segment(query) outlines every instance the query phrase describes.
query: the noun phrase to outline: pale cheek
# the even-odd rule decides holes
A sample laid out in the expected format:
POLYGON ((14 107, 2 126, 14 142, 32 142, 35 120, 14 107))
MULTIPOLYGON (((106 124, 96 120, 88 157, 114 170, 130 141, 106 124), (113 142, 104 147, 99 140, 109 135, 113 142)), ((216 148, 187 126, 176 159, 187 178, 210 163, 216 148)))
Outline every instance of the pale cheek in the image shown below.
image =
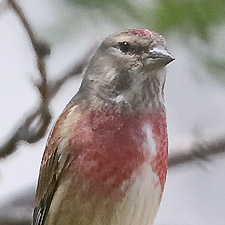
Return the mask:
POLYGON ((152 156, 156 156, 157 152, 157 148, 155 139, 153 135, 152 128, 150 124, 145 124, 142 129, 144 135, 143 148, 143 149, 147 150, 150 154, 152 156))

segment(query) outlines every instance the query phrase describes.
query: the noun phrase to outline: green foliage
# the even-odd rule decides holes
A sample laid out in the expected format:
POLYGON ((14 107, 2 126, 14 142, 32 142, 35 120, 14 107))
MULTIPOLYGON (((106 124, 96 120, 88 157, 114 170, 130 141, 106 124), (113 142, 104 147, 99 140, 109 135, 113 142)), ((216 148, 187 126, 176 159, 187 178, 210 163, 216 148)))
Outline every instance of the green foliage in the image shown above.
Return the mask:
POLYGON ((225 4, 224 0, 182 0, 184 1, 178 0, 160 0, 158 5, 156 8, 156 22, 157 26, 160 30, 167 31, 182 29, 185 29, 190 32, 194 31, 203 39, 207 40, 209 32, 209 28, 220 23, 225 20, 225 4))
POLYGON ((222 23, 225 19, 225 4, 224 0, 158 0, 156 1, 146 0, 146 4, 140 4, 132 2, 128 0, 68 0, 68 1, 77 5, 91 9, 96 9, 107 16, 117 21, 119 19, 123 20, 125 14, 132 19, 136 21, 143 27, 150 27, 164 33, 174 31, 180 30, 184 30, 188 33, 194 33, 198 35, 202 40, 207 40, 209 32, 209 28, 218 24, 222 23))
POLYGON ((85 7, 89 9, 97 9, 103 14, 107 17, 110 17, 116 21, 118 20, 116 19, 122 19, 121 20, 125 17, 122 15, 126 14, 128 16, 133 17, 137 19, 138 15, 137 17, 138 12, 137 11, 129 1, 125 0, 68 0, 69 2, 85 7), (122 16, 119 18, 118 17, 120 15, 122 16))

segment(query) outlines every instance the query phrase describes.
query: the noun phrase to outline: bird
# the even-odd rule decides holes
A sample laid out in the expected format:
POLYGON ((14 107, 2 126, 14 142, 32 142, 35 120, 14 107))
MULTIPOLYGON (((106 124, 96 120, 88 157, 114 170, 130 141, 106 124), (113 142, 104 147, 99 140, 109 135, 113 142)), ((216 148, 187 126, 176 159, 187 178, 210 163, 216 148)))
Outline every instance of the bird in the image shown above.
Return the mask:
POLYGON ((32 224, 37 225, 152 225, 157 214, 164 188, 167 173, 168 147, 166 112, 164 104, 164 87, 166 76, 166 65, 173 61, 174 57, 167 51, 164 37, 156 32, 141 28, 132 28, 113 33, 105 38, 91 58, 83 77, 81 85, 77 93, 67 105, 53 127, 50 133, 42 159, 36 193, 36 198, 32 224))

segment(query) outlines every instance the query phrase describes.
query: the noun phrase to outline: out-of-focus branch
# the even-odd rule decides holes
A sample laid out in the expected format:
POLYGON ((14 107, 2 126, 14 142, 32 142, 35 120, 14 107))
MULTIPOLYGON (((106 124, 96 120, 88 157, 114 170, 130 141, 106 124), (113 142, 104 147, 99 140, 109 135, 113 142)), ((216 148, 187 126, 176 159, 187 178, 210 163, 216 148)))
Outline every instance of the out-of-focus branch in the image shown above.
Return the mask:
MULTIPOLYGON (((51 115, 47 112, 45 112, 45 107, 36 110, 35 112, 31 113, 19 127, 11 137, 4 145, 0 147, 0 158, 4 158, 16 151, 17 146, 20 141, 24 141, 31 144, 36 142, 40 140, 44 136, 49 125, 51 119, 51 115), (36 122, 37 126, 32 126, 36 122)), ((90 51, 78 62, 76 64, 72 69, 61 76, 61 78, 48 84, 49 94, 49 103, 53 99, 56 94, 65 83, 69 80, 78 75, 82 74, 83 70, 85 69, 88 62, 90 55, 90 51)), ((46 104, 43 101, 42 104, 46 104)))
POLYGON ((219 138, 210 142, 204 142, 204 144, 197 144, 195 145, 191 148, 184 151, 180 151, 180 153, 177 153, 173 155, 169 158, 169 168, 173 168, 183 164, 196 162, 200 160, 207 161, 211 160, 210 159, 210 157, 217 156, 222 153, 225 153, 225 137, 221 137, 223 138, 219 138))
POLYGON ((5 205, 0 204, 0 224, 3 225, 31 225, 32 213, 32 211, 34 207, 34 202, 35 190, 34 186, 22 190, 24 191, 15 194, 17 195, 7 200, 9 201, 4 204, 5 205))
POLYGON ((90 56, 91 52, 89 51, 80 61, 75 63, 73 68, 64 74, 62 74, 61 78, 57 80, 49 82, 46 70, 45 59, 50 53, 50 49, 48 45, 44 42, 39 40, 33 29, 28 21, 21 8, 16 1, 12 0, 7 0, 8 5, 12 8, 21 21, 28 35, 34 51, 36 59, 37 68, 39 73, 40 81, 36 86, 38 90, 41 97, 40 104, 34 112, 29 113, 27 117, 11 136, 11 137, 0 149, 0 158, 4 158, 16 151, 19 142, 24 141, 30 144, 39 141, 46 133, 48 127, 51 121, 52 116, 50 112, 49 107, 50 102, 62 86, 70 79, 77 75, 81 74, 86 66, 90 56))
POLYGON ((38 85, 36 85, 41 96, 41 101, 39 106, 36 111, 30 114, 19 127, 8 141, 1 147, 0 154, 0 158, 5 157, 13 153, 16 149, 17 145, 20 141, 24 141, 28 143, 34 143, 41 139, 44 135, 46 131, 51 120, 51 115, 49 109, 49 96, 48 91, 47 76, 45 62, 45 57, 50 54, 50 49, 47 44, 39 40, 36 35, 29 23, 23 12, 21 8, 16 1, 12 0, 7 0, 9 7, 11 7, 20 20, 24 27, 28 35, 34 51, 38 70, 39 71, 40 81, 38 85), (36 126, 31 127, 36 121, 36 126))
MULTIPOLYGON (((16 1, 12 0, 7 0, 8 4, 14 11, 21 21, 26 31, 29 36, 30 40, 36 55, 38 61, 45 56, 50 54, 50 49, 47 44, 39 40, 33 29, 24 14, 23 11, 16 1)), ((39 62, 41 67, 42 62, 39 62)), ((39 69, 40 73, 41 71, 43 69, 39 69)), ((42 72, 44 72, 43 70, 42 72)))
MULTIPOLYGON (((29 225, 31 222, 32 209, 34 205, 34 186, 22 193, 16 194, 18 195, 15 199, 10 201, 6 205, 1 206, 0 211, 0 218, 1 224, 8 225, 29 225)), ((188 149, 184 152, 178 154, 170 155, 169 160, 169 169, 182 165, 186 163, 192 163, 199 160, 205 160, 203 161, 209 160, 209 157, 213 156, 217 156, 221 153, 225 153, 225 138, 220 138, 222 139, 215 140, 209 143, 202 145, 195 145, 190 149, 188 149)))
POLYGON ((81 61, 76 62, 72 68, 71 68, 66 72, 62 75, 61 75, 59 79, 57 80, 52 81, 50 85, 50 91, 49 91, 51 98, 53 98, 62 86, 68 81, 74 77, 82 74, 88 63, 90 59, 90 57, 93 53, 96 48, 94 45, 92 48, 90 48, 84 56, 84 57, 79 60, 81 61))

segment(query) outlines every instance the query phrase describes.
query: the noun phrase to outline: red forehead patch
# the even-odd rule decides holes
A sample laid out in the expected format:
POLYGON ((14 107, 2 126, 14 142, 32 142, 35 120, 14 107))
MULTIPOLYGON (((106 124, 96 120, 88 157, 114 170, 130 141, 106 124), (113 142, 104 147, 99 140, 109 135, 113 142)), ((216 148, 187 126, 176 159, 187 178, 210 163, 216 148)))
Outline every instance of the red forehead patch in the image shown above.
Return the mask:
POLYGON ((150 36, 151 32, 147 29, 131 29, 127 31, 135 35, 137 35, 141 37, 146 36, 150 36))

